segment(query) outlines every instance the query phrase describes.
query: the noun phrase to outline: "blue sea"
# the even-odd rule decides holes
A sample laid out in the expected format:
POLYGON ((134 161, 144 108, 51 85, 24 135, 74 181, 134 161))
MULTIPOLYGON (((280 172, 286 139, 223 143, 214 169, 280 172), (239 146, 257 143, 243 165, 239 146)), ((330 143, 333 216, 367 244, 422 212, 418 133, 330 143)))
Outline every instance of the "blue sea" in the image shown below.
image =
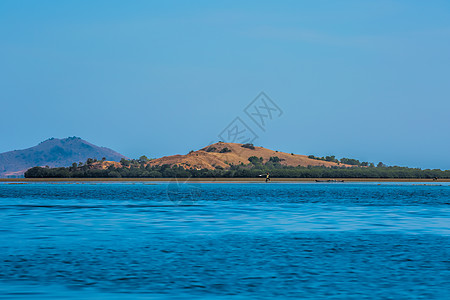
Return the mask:
POLYGON ((0 184, 0 299, 450 299, 450 187, 447 183, 428 185, 417 183, 202 183, 168 182, 98 183, 62 183, 0 184))

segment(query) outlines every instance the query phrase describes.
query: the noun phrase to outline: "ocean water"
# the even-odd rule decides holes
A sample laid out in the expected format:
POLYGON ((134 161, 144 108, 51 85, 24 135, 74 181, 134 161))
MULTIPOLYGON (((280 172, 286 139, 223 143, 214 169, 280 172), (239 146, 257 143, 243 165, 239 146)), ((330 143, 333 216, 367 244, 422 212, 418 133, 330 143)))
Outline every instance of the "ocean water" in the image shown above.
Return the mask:
POLYGON ((146 183, 22 184, 0 184, 0 299, 288 299, 450 299, 450 186, 444 183, 440 185, 423 185, 407 183, 226 183, 183 183, 170 182, 151 184, 146 183))

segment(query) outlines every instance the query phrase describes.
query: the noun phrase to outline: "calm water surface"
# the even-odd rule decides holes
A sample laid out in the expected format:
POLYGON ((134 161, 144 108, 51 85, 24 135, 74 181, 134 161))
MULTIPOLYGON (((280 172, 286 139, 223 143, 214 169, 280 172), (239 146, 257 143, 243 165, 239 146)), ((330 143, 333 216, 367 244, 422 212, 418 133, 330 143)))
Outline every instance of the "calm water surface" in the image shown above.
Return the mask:
POLYGON ((54 184, 33 183, 24 185, 0 184, 0 299, 196 299, 281 299, 285 298, 320 299, 450 299, 450 186, 446 184, 429 186, 408 184, 384 183, 305 184, 281 183, 178 184, 174 183, 144 184, 116 183, 54 184))

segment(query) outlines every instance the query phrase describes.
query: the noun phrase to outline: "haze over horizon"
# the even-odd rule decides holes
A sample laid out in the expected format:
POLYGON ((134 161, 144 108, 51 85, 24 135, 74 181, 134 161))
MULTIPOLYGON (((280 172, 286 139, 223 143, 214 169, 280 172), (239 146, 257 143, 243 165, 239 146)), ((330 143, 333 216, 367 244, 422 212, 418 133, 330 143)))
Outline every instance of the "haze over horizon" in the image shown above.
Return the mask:
POLYGON ((225 4, 200 1, 194 3, 134 1, 133 5, 117 1, 107 1, 62 3, 50 1, 1 1, 0 6, 0 137, 0 152, 29 148, 51 137, 60 138, 77 136, 96 145, 110 148, 132 159, 144 154, 150 157, 187 153, 219 140, 218 136, 235 117, 240 117, 258 136, 254 145, 286 152, 356 158, 360 160, 412 167, 450 169, 448 130, 450 126, 448 94, 450 90, 450 2, 440 1, 435 6, 419 1, 391 1, 363 2, 357 1, 301 3, 293 0, 274 4, 265 1, 231 2, 225 4), (257 127, 243 110, 263 90, 283 111, 282 116, 268 123, 265 132, 257 127))

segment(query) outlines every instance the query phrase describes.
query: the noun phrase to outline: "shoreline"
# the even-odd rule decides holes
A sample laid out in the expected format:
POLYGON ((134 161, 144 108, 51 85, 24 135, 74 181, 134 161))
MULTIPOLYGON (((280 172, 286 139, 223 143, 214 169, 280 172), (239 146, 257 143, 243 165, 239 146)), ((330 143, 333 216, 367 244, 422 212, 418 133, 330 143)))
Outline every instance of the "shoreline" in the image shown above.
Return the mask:
MULTIPOLYGON (((0 183, 21 183, 44 182, 168 182, 172 181, 187 182, 223 183, 231 183, 264 182, 266 178, 0 178, 0 183)), ((271 178, 271 182, 316 182, 316 180, 324 181, 328 180, 332 180, 348 182, 426 182, 435 183, 450 182, 450 178, 438 179, 439 180, 415 178, 271 178)), ((328 183, 326 182, 317 182, 320 183, 328 183)))

